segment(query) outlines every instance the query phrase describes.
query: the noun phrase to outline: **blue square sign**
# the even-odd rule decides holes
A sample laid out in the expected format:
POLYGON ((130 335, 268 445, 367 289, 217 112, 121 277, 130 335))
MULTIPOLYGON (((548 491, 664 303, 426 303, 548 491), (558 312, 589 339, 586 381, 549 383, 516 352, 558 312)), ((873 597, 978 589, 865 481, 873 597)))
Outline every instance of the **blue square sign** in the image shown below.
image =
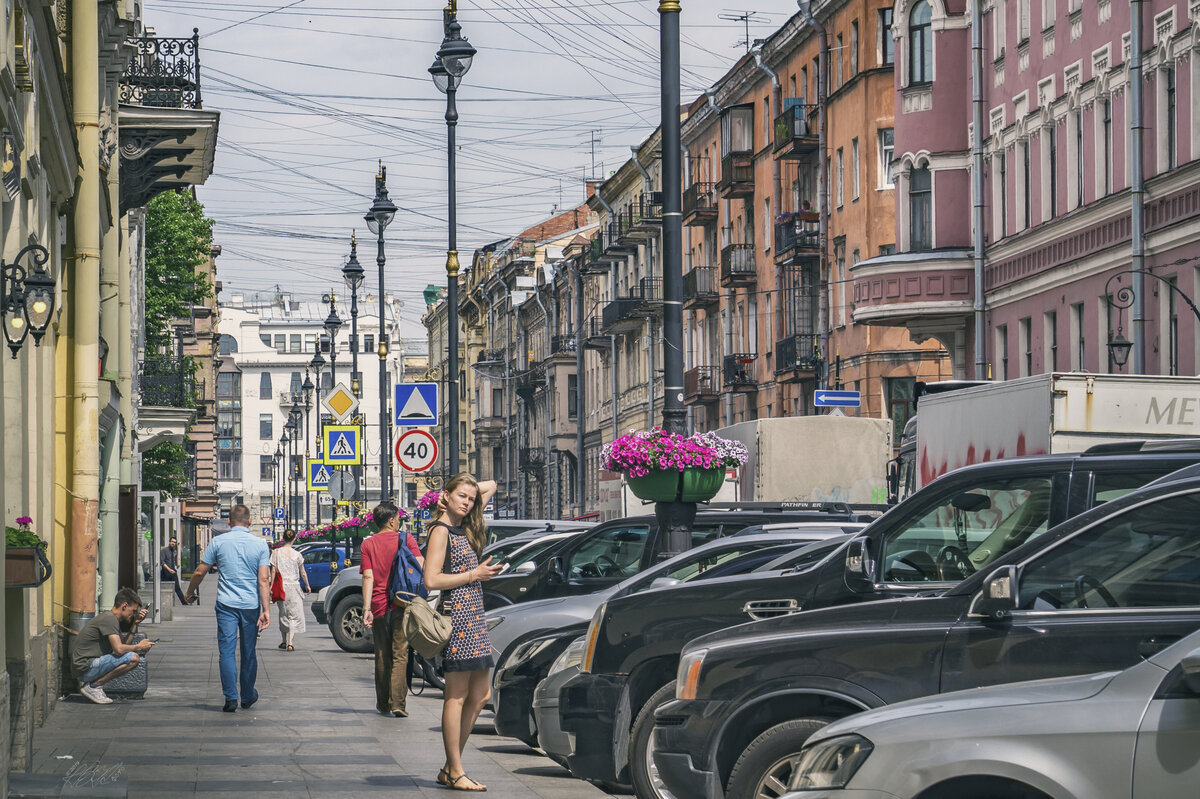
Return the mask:
POLYGON ((438 422, 438 383, 400 383, 395 386, 394 423, 398 426, 436 426, 438 422))

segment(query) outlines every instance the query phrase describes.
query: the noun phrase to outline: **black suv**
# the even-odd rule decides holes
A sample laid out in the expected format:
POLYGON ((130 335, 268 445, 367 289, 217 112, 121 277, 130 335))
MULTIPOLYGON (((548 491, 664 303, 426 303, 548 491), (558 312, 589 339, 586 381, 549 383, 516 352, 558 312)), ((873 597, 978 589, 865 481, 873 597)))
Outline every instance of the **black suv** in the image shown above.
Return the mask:
MULTIPOLYGON (((638 573, 659 560, 663 542, 658 523, 653 514, 612 520, 559 543, 540 554, 535 561, 500 575, 484 584, 484 603, 487 610, 521 602, 558 596, 590 593, 615 584, 638 573)), ((871 521, 875 516, 857 512, 845 503, 784 502, 780 503, 745 503, 737 509, 699 511, 696 516, 692 535, 693 546, 724 536, 731 535, 749 526, 780 522, 826 521, 871 521)))
POLYGON ((802 564, 797 570, 715 579, 699 585, 625 597, 600 607, 588 632, 589 642, 582 672, 562 689, 559 708, 563 730, 576 734, 576 752, 569 757, 570 769, 578 777, 633 785, 641 798, 656 795, 647 754, 655 709, 671 699, 680 653, 686 643, 698 636, 751 621, 818 608, 944 591, 1052 526, 1180 468, 1200 462, 1200 442, 1189 440, 1170 444, 1137 442, 1097 446, 1085 453, 1008 459, 960 469, 931 483, 863 530, 861 535, 818 564, 802 564))
POLYGON ((866 709, 930 694, 1001 683, 1123 669, 1158 652, 1200 627, 1200 477, 1165 480, 1096 508, 1020 546, 940 596, 827 609, 740 626, 698 638, 684 648, 678 669, 678 698, 657 710, 653 759, 667 788, 677 796, 752 797, 779 780, 786 785, 797 754, 810 733, 832 720, 866 709))

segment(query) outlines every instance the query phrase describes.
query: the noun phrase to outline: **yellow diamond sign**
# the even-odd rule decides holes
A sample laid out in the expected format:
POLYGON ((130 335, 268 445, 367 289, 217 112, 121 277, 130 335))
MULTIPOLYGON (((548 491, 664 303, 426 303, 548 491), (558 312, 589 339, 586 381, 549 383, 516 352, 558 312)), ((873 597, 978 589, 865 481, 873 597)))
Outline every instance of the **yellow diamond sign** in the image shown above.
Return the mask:
POLYGON ((322 398, 322 403, 339 422, 343 422, 353 414, 358 407, 359 401, 354 395, 344 384, 338 383, 331 391, 322 398))

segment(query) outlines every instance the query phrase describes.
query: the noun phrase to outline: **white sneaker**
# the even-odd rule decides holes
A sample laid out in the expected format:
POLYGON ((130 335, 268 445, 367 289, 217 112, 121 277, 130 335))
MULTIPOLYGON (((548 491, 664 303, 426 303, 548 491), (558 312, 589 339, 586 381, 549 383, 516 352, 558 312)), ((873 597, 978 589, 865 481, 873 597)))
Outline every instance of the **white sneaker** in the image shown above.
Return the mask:
POLYGON ((107 696, 103 689, 90 683, 81 687, 80 693, 94 703, 101 704, 113 703, 113 699, 107 696))

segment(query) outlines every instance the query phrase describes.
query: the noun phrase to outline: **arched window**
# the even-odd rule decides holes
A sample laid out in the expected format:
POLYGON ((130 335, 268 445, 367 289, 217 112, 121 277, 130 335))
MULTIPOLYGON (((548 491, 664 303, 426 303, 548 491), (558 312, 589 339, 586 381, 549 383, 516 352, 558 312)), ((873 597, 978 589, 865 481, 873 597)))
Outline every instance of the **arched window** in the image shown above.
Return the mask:
POLYGON ((259 395, 260 399, 270 399, 272 396, 272 382, 271 373, 264 371, 260 377, 260 384, 259 395))
POLYGON ((931 9, 927 0, 919 0, 913 5, 909 19, 909 85, 928 84, 933 80, 932 72, 933 50, 931 30, 931 9))
POLYGON ((236 339, 228 334, 221 334, 219 341, 219 355, 229 355, 237 352, 238 348, 236 339))
POLYGON ((932 227, 931 223, 932 207, 932 196, 931 174, 928 168, 914 168, 910 174, 909 195, 910 251, 919 251, 932 249, 932 227))

